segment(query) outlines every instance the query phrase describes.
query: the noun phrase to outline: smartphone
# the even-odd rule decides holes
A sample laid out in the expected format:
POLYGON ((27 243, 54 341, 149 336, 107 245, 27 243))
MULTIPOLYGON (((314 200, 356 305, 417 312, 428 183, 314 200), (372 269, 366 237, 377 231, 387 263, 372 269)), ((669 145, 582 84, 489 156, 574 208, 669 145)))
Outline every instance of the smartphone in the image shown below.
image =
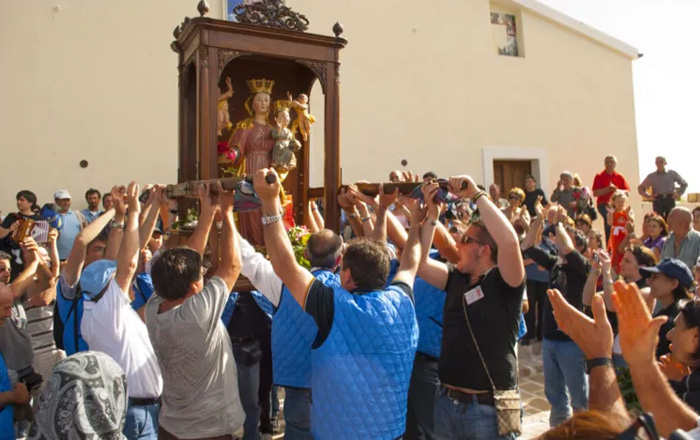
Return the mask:
POLYGON ((593 258, 595 262, 599 262, 599 256, 597 252, 595 252, 594 251, 593 258))
POLYGON ((150 191, 148 190, 143 190, 141 194, 138 199, 140 203, 145 204, 148 200, 150 191))

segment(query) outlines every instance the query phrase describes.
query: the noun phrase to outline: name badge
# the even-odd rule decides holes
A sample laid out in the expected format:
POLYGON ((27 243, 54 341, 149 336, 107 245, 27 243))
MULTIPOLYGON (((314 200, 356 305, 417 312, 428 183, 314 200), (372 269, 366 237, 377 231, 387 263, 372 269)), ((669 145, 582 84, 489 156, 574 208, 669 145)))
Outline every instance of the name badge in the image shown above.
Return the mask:
POLYGON ((484 297, 484 294, 482 289, 481 286, 476 286, 476 287, 471 290, 470 290, 464 294, 464 297, 467 303, 467 305, 470 305, 484 297))

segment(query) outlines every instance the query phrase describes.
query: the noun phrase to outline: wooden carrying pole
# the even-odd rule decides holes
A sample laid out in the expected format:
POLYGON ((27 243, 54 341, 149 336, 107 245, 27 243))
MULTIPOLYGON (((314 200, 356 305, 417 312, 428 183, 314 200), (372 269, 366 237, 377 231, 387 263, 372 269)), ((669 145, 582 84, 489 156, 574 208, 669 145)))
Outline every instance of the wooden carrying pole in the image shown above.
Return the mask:
MULTIPOLYGON (((411 195, 415 189, 423 185, 424 182, 402 182, 394 183, 391 182, 387 183, 383 183, 384 194, 392 194, 398 187, 399 193, 406 195, 411 195)), ((374 196, 378 195, 379 191, 379 183, 357 183, 356 185, 359 191, 365 195, 374 196)), ((449 189, 449 184, 445 179, 437 182, 441 188, 449 189)), ((466 189, 466 183, 465 181, 461 189, 466 189)), ((347 189, 347 185, 340 187, 347 189)))
MULTIPOLYGON (((238 177, 211 179, 205 180, 189 181, 176 184, 167 185, 165 189, 165 194, 167 198, 198 198, 199 187, 208 183, 214 188, 216 183, 220 182, 224 190, 233 190, 240 181, 244 180, 252 184, 252 177, 247 176, 245 177, 238 177)), ((270 183, 274 182, 275 177, 271 174, 265 177, 269 184, 270 183)))

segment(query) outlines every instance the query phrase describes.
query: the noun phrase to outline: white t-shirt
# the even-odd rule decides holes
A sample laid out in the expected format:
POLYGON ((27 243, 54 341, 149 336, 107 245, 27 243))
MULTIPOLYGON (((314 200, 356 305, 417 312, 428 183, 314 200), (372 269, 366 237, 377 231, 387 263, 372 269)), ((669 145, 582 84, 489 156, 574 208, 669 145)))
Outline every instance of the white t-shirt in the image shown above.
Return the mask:
POLYGON ((131 306, 128 295, 122 291, 113 278, 108 288, 102 298, 98 302, 84 301, 83 306, 84 310, 81 325, 82 336, 91 350, 100 351, 108 355, 124 370, 127 380, 129 397, 142 398, 157 398, 162 394, 163 382, 157 359, 149 338, 146 326, 131 306))

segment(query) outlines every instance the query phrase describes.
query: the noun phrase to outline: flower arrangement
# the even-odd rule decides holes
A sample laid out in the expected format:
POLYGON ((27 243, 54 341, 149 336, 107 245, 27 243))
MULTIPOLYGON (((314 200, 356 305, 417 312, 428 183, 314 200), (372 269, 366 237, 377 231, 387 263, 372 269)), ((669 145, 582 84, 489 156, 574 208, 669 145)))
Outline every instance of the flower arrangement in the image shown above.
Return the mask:
MULTIPOLYGON (((298 264, 307 269, 310 269, 310 263, 304 256, 304 252, 309 238, 311 234, 305 226, 296 226, 291 228, 287 231, 288 237, 291 243, 294 254, 298 264)), ((264 247, 259 246, 255 246, 255 250, 269 258, 267 251, 264 247)))

